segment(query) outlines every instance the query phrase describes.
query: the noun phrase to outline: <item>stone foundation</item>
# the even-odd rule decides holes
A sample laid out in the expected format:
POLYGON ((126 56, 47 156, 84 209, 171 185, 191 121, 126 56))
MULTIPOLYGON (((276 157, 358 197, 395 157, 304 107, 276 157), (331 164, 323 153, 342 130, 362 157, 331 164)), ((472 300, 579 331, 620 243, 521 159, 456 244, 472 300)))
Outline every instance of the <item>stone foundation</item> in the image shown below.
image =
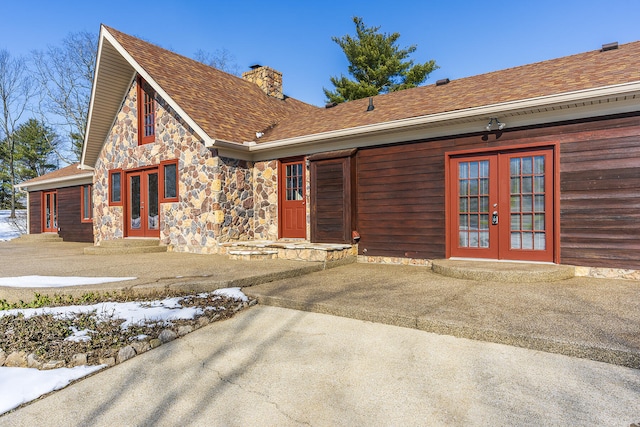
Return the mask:
POLYGON ((418 259, 399 257, 388 257, 374 256, 358 255, 358 262, 361 263, 390 264, 388 265, 409 265, 424 266, 430 268, 432 267, 432 260, 426 259, 418 259))
POLYGON ((575 276, 599 278, 616 279, 640 280, 640 270, 610 268, 588 267, 577 266, 575 269, 575 276))

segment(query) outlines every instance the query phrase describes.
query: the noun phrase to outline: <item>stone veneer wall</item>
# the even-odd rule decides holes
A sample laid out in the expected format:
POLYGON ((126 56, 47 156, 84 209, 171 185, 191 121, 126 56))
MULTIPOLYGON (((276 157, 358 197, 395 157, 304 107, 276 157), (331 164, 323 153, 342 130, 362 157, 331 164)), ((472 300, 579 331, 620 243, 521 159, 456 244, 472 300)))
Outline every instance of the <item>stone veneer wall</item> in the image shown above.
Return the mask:
POLYGON ((254 166, 253 176, 254 182, 254 238, 261 240, 276 240, 278 237, 278 196, 277 192, 278 188, 278 163, 275 159, 270 161, 256 162, 254 166))
MULTIPOLYGON (((114 169, 128 170, 159 165, 161 161, 178 159, 179 183, 179 202, 160 204, 160 240, 173 250, 200 253, 218 253, 218 243, 234 240, 253 240, 256 223, 260 225, 260 238, 277 234, 277 224, 273 224, 277 216, 277 162, 262 162, 257 170, 251 162, 218 157, 216 151, 210 151, 188 126, 163 100, 156 96, 156 143, 139 146, 137 142, 136 82, 126 98, 103 148, 95 167, 94 198, 94 229, 95 243, 124 237, 124 224, 125 216, 122 207, 108 205, 108 171, 114 169), (258 214, 256 219, 254 189, 255 180, 260 184, 258 214), (266 205, 262 202, 272 203, 275 199, 275 205, 266 205)), ((123 191, 126 186, 123 179, 123 191)))

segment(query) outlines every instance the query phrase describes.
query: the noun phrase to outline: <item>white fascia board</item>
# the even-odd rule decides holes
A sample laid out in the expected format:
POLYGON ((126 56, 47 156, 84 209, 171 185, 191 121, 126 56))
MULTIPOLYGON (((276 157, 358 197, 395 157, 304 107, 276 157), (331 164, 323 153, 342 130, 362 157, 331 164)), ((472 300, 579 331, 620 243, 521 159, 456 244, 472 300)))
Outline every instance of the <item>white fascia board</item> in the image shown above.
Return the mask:
POLYGON ((133 58, 115 39, 108 31, 104 31, 103 37, 109 41, 112 45, 125 59, 139 75, 141 75, 144 79, 178 114, 195 132, 202 140, 207 141, 211 139, 204 130, 178 105, 164 90, 133 58))
POLYGON ((24 189, 27 191, 35 191, 56 188, 60 188, 93 183, 93 172, 89 172, 81 174, 65 177, 47 179, 30 184, 26 183, 17 184, 13 187, 20 189, 24 189))
POLYGON ((93 78, 89 109, 87 119, 87 124, 84 137, 82 153, 80 163, 82 165, 86 164, 85 163, 87 144, 87 138, 90 132, 91 123, 91 119, 93 114, 95 98, 96 84, 98 80, 98 76, 100 69, 100 65, 103 43, 103 34, 105 30, 103 26, 101 26, 99 38, 99 42, 97 55, 95 69, 93 78))

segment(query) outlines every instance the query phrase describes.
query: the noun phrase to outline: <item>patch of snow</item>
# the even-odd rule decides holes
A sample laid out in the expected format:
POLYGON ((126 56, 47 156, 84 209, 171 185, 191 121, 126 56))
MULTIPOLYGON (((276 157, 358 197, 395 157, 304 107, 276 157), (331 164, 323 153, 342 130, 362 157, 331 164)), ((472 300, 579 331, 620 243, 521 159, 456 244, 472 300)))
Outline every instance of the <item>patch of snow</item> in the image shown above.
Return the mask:
POLYGON ((43 276, 33 275, 31 276, 5 277, 0 278, 0 286, 9 287, 28 287, 32 288, 53 287, 63 287, 70 286, 91 285, 122 281, 135 280, 137 277, 84 277, 62 276, 43 276))
MULTIPOLYGON (((29 317, 40 314, 50 313, 62 317, 71 317, 78 313, 85 313, 94 312, 105 319, 122 319, 126 321, 120 326, 124 329, 133 324, 152 323, 162 322, 169 323, 174 320, 183 319, 192 319, 197 315, 202 314, 203 310, 197 307, 181 307, 180 302, 183 298, 179 297, 150 302, 130 302, 124 303, 108 302, 84 306, 48 307, 33 309, 0 310, 0 316, 22 313, 25 317, 29 317)), ((85 366, 70 368, 62 368, 51 370, 41 370, 26 368, 0 367, 0 415, 22 404, 38 398, 42 395, 64 387, 73 381, 105 367, 101 366, 85 366)), ((249 300, 239 288, 217 289, 214 294, 243 301, 249 300)), ((89 334, 94 331, 71 328, 73 332, 72 340, 90 339, 89 334)), ((136 339, 144 339, 144 335, 138 335, 136 339)), ((199 296, 207 297, 207 293, 199 296)))
POLYGON ((38 398, 42 395, 67 386, 70 382, 83 377, 98 370, 102 369, 104 365, 98 366, 83 366, 71 368, 62 368, 51 370, 40 370, 32 368, 24 368, 0 367, 0 414, 15 408, 22 404, 38 398))
POLYGON ((26 211, 16 211, 16 219, 10 219, 10 210, 0 210, 0 241, 7 241, 18 237, 23 233, 19 230, 26 230, 26 211))
POLYGON ((228 288, 218 289, 213 292, 213 294, 223 296, 234 299, 244 302, 248 302, 248 297, 241 291, 239 287, 232 288, 228 288))
POLYGON ((74 333, 72 335, 65 338, 65 341, 78 342, 87 342, 91 341, 90 333, 95 333, 95 331, 87 329, 79 330, 72 326, 68 328, 74 333))

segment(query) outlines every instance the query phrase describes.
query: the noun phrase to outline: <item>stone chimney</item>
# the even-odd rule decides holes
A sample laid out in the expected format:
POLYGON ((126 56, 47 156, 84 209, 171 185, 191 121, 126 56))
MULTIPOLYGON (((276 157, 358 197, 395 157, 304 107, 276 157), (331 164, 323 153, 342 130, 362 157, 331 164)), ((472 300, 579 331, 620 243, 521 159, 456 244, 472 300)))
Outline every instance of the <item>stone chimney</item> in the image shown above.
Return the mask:
POLYGON ((242 73, 242 78, 256 84, 268 95, 282 100, 284 98, 282 82, 282 73, 266 66, 256 65, 252 65, 250 71, 242 73))

